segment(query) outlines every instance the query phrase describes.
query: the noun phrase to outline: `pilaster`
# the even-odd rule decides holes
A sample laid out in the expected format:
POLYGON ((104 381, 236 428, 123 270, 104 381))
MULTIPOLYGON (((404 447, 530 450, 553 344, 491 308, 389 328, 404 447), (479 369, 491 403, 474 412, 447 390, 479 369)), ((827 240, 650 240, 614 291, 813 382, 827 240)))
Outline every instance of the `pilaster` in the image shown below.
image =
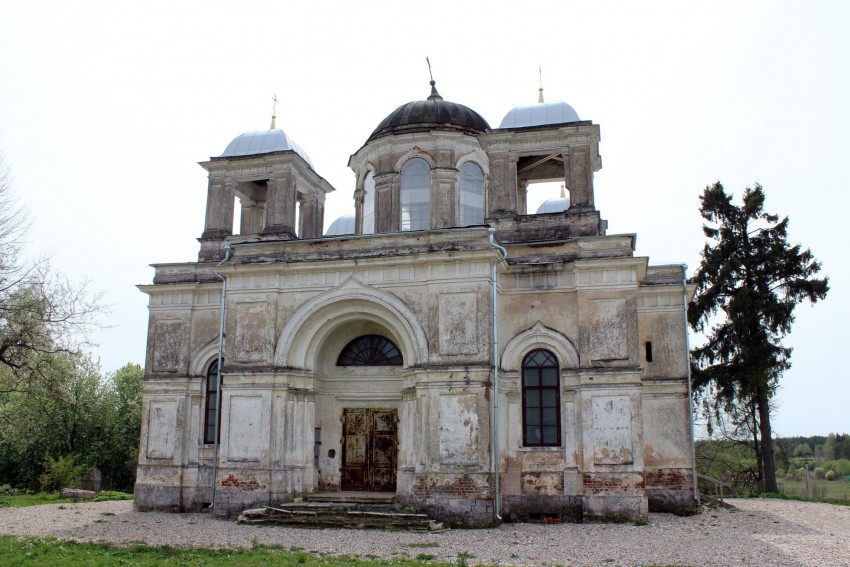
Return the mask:
POLYGON ((264 234, 276 234, 296 238, 295 223, 295 217, 297 193, 295 176, 290 170, 276 175, 269 181, 264 234))

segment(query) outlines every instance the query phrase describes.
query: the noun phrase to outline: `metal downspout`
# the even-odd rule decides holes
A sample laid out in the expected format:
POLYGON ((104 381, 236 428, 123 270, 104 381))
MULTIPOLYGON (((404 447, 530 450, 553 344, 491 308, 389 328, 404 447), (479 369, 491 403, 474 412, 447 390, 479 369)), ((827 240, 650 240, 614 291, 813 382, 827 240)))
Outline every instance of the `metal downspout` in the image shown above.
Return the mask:
MULTIPOLYGON (((209 508, 214 510, 216 501, 217 474, 219 458, 220 438, 221 400, 221 377, 223 357, 223 345, 226 301, 227 285, 227 279, 213 270, 213 274, 223 282, 222 293, 220 321, 219 342, 216 383, 217 381, 216 402, 216 410, 218 414, 216 418, 216 426, 214 438, 214 454, 213 481, 211 503, 209 508)), ((217 266, 222 266, 230 259, 231 249, 229 245, 226 248, 226 254, 224 258, 217 266)))
POLYGON ((686 345, 686 350, 685 354, 687 374, 687 392, 689 404, 689 415, 691 447, 692 467, 693 497, 696 505, 699 505, 700 500, 699 496, 695 454, 695 439, 692 388, 692 382, 690 352, 690 347, 689 326, 687 318, 688 299, 687 282, 686 274, 687 266, 683 264, 683 305, 686 345))
POLYGON ((492 290, 493 324, 493 353, 494 375, 493 398, 493 429, 491 437, 492 441, 492 457, 495 481, 494 488, 494 510, 496 519, 501 520, 500 473, 499 418, 500 414, 499 397, 499 363, 497 297, 497 265, 507 259, 507 250, 494 242, 494 229, 489 227, 489 247, 498 249, 503 256, 492 264, 491 278, 492 290))

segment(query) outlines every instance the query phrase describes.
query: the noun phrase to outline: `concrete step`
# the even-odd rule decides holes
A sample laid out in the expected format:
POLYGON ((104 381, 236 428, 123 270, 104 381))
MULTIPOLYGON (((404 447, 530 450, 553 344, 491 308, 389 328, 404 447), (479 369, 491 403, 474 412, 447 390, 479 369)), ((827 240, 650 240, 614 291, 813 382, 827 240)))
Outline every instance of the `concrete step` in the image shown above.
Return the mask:
POLYGON ((299 495, 301 501, 306 502, 338 502, 376 504, 383 503, 387 503, 391 504, 395 502, 395 493, 386 493, 355 491, 342 491, 338 492, 306 493, 299 495))
POLYGON ((396 509, 392 498, 383 497, 375 499, 365 498, 318 500, 316 495, 310 495, 309 501, 294 502, 254 509, 245 510, 238 518, 239 523, 260 524, 271 524, 310 527, 341 527, 345 528, 401 530, 424 532, 437 532, 446 530, 443 524, 433 520, 426 515, 396 509))

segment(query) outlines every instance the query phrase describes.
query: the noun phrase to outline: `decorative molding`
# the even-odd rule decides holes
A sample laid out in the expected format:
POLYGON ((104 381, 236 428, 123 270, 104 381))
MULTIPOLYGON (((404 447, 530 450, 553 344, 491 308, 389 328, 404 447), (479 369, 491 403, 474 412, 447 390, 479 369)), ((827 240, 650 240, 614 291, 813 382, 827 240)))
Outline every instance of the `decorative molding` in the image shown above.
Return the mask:
POLYGON ((344 323, 357 320, 369 320, 381 324, 394 331, 407 366, 426 364, 428 357, 428 341, 415 313, 396 296, 363 283, 351 277, 337 287, 315 296, 302 305, 288 320, 281 333, 274 358, 276 366, 299 368, 310 370, 315 368, 318 351, 325 340, 335 329, 344 323))
POLYGON ((534 326, 517 334, 506 344, 501 357, 500 367, 507 372, 519 370, 523 357, 529 352, 537 348, 544 348, 553 352, 558 358, 560 369, 571 369, 578 368, 580 364, 579 352, 570 340, 563 334, 547 327, 538 321, 534 326))
POLYGON ((435 169, 437 166, 437 162, 431 154, 417 146, 415 146, 403 154, 395 163, 394 171, 400 174, 403 166, 410 160, 416 158, 420 158, 427 162, 431 170, 435 169))
POLYGON ((219 340, 215 338, 199 349, 192 358, 190 364, 189 372, 191 376, 196 376, 205 377, 209 366, 218 356, 219 340))

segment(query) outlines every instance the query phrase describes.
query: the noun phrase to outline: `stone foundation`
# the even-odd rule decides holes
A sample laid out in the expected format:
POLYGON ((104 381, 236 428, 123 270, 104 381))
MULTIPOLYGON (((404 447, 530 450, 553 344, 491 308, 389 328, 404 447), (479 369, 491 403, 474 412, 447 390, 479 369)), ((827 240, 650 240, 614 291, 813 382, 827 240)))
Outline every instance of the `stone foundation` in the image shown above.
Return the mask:
POLYGON ((583 506, 583 521, 611 522, 635 522, 644 523, 648 522, 648 500, 646 496, 610 495, 603 496, 582 496, 583 506))
POLYGON ((698 512, 698 503, 693 494, 692 469, 670 469, 653 469, 646 471, 645 476, 646 491, 649 501, 649 511, 654 512, 666 512, 681 515, 691 515, 698 512))
POLYGON ((418 513, 424 513, 436 520, 457 528, 485 528, 497 525, 493 507, 493 501, 489 499, 457 498, 417 498, 399 495, 397 501, 402 504, 412 507, 418 513))
POLYGON ((550 517, 555 517, 568 522, 583 522, 583 511, 582 498, 578 496, 556 495, 524 495, 520 496, 507 496, 502 498, 502 515, 505 522, 521 522, 550 517))
POLYGON ((424 473, 413 475, 411 495, 397 495, 398 501, 411 507, 453 527, 479 528, 494 526, 496 522, 493 505, 494 483, 493 475, 488 473, 470 473, 466 474, 444 473, 424 473))
POLYGON ((692 490, 647 489, 647 493, 650 512, 662 512, 671 513, 682 516, 691 515, 698 513, 698 504, 694 497, 692 490))
POLYGON ((142 485, 136 484, 134 491, 134 510, 142 512, 152 511, 165 512, 180 512, 184 511, 181 506, 181 489, 177 486, 164 486, 142 485))

